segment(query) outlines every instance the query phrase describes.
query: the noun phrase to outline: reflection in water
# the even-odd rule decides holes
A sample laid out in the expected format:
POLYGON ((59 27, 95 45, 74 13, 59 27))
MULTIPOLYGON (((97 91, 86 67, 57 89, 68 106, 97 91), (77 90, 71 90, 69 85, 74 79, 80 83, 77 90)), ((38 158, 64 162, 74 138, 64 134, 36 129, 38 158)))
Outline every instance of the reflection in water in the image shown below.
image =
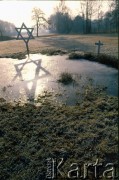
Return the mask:
POLYGON ((118 96, 118 71, 115 69, 98 63, 85 60, 77 60, 73 61, 71 60, 67 60, 67 55, 59 56, 61 55, 55 56, 49 56, 38 54, 34 54, 29 56, 32 58, 18 61, 19 60, 7 59, 0 59, 0 74, 2 78, 0 78, 0 92, 1 96, 8 100, 19 100, 19 98, 24 101, 29 98, 35 98, 44 91, 51 91, 55 94, 59 93, 64 95, 60 98, 68 104, 74 104, 77 98, 76 93, 83 91, 83 85, 88 85, 89 81, 95 85, 101 85, 107 87, 106 92, 110 95, 118 96), (77 79, 78 85, 74 87, 71 85, 67 86, 63 86, 62 84, 57 83, 59 76, 63 72, 68 72, 73 74, 73 77, 77 79))
MULTIPOLYGON (((16 74, 14 78, 13 79, 14 82, 18 77, 20 79, 18 80, 24 81, 23 86, 27 97, 29 98, 30 94, 32 94, 32 98, 34 99, 35 98, 35 94, 37 86, 37 81, 41 78, 48 76, 46 75, 50 75, 50 74, 46 69, 41 66, 42 59, 41 61, 41 59, 35 60, 29 59, 29 58, 23 63, 16 64, 14 65, 17 73, 16 74), (26 75, 24 79, 23 77, 24 77, 22 73, 26 65, 27 67, 28 63, 29 64, 31 65, 31 70, 30 68, 25 70, 28 70, 25 72, 30 71, 30 75, 29 73, 25 74, 26 75), (41 70, 45 73, 41 76, 40 77, 40 72, 41 70), (33 65, 35 65, 35 75, 33 69, 33 65)), ((22 88, 20 87, 19 87, 20 89, 22 88)))

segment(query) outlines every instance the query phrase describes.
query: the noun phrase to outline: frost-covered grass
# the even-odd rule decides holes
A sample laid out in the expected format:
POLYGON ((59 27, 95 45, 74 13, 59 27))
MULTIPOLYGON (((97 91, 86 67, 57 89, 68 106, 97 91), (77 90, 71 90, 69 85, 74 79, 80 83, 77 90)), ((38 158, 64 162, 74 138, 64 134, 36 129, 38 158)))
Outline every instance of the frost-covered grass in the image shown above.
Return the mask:
POLYGON ((106 54, 101 54, 97 55, 93 53, 87 53, 77 52, 73 52, 69 54, 69 59, 73 59, 71 60, 75 59, 73 60, 80 59, 86 59, 91 61, 100 62, 98 63, 109 65, 113 67, 118 69, 119 67, 118 60, 115 56, 111 56, 106 54))
POLYGON ((60 74, 58 81, 59 82, 66 85, 72 83, 74 81, 73 78, 72 74, 68 72, 64 72, 60 74))
MULTIPOLYGON (((118 130, 117 126, 118 122, 118 98, 106 95, 101 89, 92 87, 89 85, 81 92, 76 92, 82 95, 82 99, 77 99, 77 104, 74 106, 68 106, 54 102, 53 98, 51 93, 44 92, 44 95, 38 97, 38 98, 35 102, 34 99, 30 99, 31 102, 23 103, 19 102, 14 104, 6 102, 3 98, 0 98, 0 179, 20 179, 45 180, 47 164, 46 159, 50 157, 57 158, 62 158, 66 159, 66 163, 64 164, 62 169, 65 173, 63 173, 64 179, 72 163, 84 164, 85 163, 95 163, 98 158, 99 162, 104 164, 104 166, 108 163, 117 163, 118 155, 118 130)), ((66 51, 68 52, 77 47, 82 51, 86 53, 94 50, 94 43, 99 40, 106 44, 103 48, 107 54, 111 53, 117 56, 117 37, 106 36, 74 35, 62 36, 60 35, 54 38, 48 37, 42 37, 29 42, 30 51, 36 53, 40 52, 51 55, 61 53, 66 51)), ((9 41, 0 42, 0 57, 25 58, 25 47, 24 42, 20 41, 13 40, 9 41)), ((90 173, 90 179, 94 179, 90 173)), ((87 54, 87 57, 92 57, 87 54)), ((3 91, 5 91, 4 87, 3 91)))
MULTIPOLYGON (((64 158, 66 161, 61 170, 66 173, 63 173, 64 179, 70 167, 71 163, 75 163, 82 164, 89 162, 95 163, 97 159, 105 165, 108 163, 117 163, 118 149, 118 129, 117 125, 118 121, 118 101, 117 97, 112 97, 105 94, 99 89, 94 89, 91 86, 83 92, 83 101, 74 106, 68 106, 61 104, 55 104, 52 98, 52 93, 44 92, 44 95, 38 97, 38 98, 35 102, 27 103, 23 104, 19 102, 15 104, 7 103, 4 99, 0 98, 0 151, 1 155, 0 172, 0 179, 39 179, 46 179, 47 164, 46 159, 50 157, 57 158, 64 158)), ((90 179, 94 179, 90 175, 90 179)))
MULTIPOLYGON (((90 52, 97 52, 95 44, 95 42, 97 42, 100 40, 104 44, 101 48, 101 53, 102 53, 115 56, 118 57, 118 35, 114 36, 109 34, 104 34, 100 35, 62 35, 50 36, 35 38, 34 40, 30 40, 29 44, 29 48, 31 52, 39 52, 43 50, 44 49, 48 49, 52 48, 65 50, 70 51, 68 50, 78 49, 79 51, 90 52)), ((8 41, 0 42, 0 55, 1 57, 10 56, 15 53, 20 53, 20 52, 24 53, 26 50, 26 48, 24 42, 19 40, 10 40, 12 41, 8 41)))

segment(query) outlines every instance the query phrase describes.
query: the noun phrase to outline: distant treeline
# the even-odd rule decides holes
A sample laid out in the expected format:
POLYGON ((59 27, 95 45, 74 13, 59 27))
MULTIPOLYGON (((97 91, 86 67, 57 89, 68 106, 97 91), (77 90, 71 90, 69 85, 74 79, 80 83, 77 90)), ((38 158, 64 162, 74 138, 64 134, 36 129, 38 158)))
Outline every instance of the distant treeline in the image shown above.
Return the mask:
POLYGON ((16 39, 15 37, 7 36, 0 36, 0 41, 4 41, 16 39))
POLYGON ((55 13, 50 16, 49 21, 50 23, 49 28, 51 32, 62 33, 68 34, 69 33, 111 33, 118 32, 118 20, 119 16, 118 5, 118 1, 114 0, 113 2, 109 4, 110 10, 105 13, 102 11, 101 6, 95 3, 97 3, 98 2, 90 1, 86 0, 83 4, 82 8, 82 12, 78 15, 73 18, 71 16, 70 10, 67 8, 65 4, 61 3, 60 3, 55 12, 55 13), (92 16, 96 16, 96 20, 92 20, 92 16), (96 6, 97 5, 97 9, 95 8, 96 6))
MULTIPOLYGON (((87 0, 83 1, 80 5, 81 8, 78 9, 82 10, 74 17, 72 17, 72 12, 66 5, 64 0, 60 1, 58 7, 57 5, 54 12, 47 20, 45 17, 43 11, 39 8, 34 8, 32 12, 32 19, 35 23, 33 27, 34 27, 37 33, 37 38, 39 35, 39 30, 41 30, 43 25, 43 31, 45 27, 47 29, 52 33, 67 34, 73 34, 71 33, 80 34, 101 33, 118 33, 119 15, 119 11, 118 0, 108 1, 108 10, 105 14, 102 10, 102 5, 99 3, 103 3, 103 0, 97 1, 93 1, 87 0), (95 16, 95 21, 94 19, 95 16)), ((15 25, 9 22, 7 22, 0 20, 0 41, 3 40, 8 40, 12 37, 16 36, 16 34, 15 25)))
POLYGON ((0 41, 6 40, 10 40, 11 38, 12 37, 16 35, 15 26, 15 25, 9 22, 4 21, 0 20, 0 41))

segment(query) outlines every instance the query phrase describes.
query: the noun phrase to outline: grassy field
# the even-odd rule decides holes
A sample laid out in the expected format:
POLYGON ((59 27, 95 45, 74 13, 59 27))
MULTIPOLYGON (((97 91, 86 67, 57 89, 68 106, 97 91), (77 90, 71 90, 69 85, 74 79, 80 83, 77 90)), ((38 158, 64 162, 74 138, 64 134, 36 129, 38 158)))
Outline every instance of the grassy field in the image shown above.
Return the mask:
MULTIPOLYGON (((103 164, 101 169, 98 173, 98 176, 105 180, 103 173, 106 168, 107 163, 113 163, 115 166, 116 177, 117 175, 118 145, 118 97, 108 96, 102 89, 93 87, 88 82, 86 87, 81 95, 83 99, 81 102, 79 98, 77 105, 69 106, 64 104, 60 104, 55 102, 52 96, 53 94, 49 92, 45 92, 41 95, 39 95, 38 99, 34 101, 33 98, 30 102, 24 103, 20 102, 8 103, 1 96, 0 101, 0 175, 0 179, 5 180, 7 179, 12 180, 45 180, 47 175, 47 159, 50 158, 58 158, 56 159, 64 158, 65 162, 60 168, 62 175, 58 172, 58 179, 63 179, 67 178, 68 172, 74 167, 70 167, 72 163, 76 163, 81 166, 80 172, 84 173, 83 165, 86 163, 96 163, 97 160, 103 164)), ((64 53, 78 48, 79 51, 89 52, 93 52, 95 48, 94 43, 100 39, 105 44, 103 48, 105 54, 117 56, 118 45, 117 41, 117 37, 93 35, 56 35, 58 36, 46 37, 40 37, 30 41, 29 46, 31 52, 40 52, 48 54, 49 52, 47 49, 62 49, 62 51, 55 51, 55 53, 64 53)), ((10 57, 19 55, 25 55, 25 45, 23 41, 10 40, 12 41, 8 41, 0 42, 0 57, 10 57)), ((94 174, 94 167, 89 169, 88 175, 88 179, 92 180, 95 179, 94 174)), ((107 173, 106 177, 112 174, 111 173, 107 173)), ((77 93, 81 94, 80 89, 77 93)), ((107 169, 111 169, 112 166, 107 169)), ((73 177, 76 174, 72 174, 73 177)), ((54 52, 49 51, 53 54, 54 52)))
MULTIPOLYGON (((101 47, 101 52, 106 54, 113 55, 117 57, 118 55, 118 36, 106 35, 55 35, 54 36, 50 36, 35 38, 34 40, 30 40, 29 45, 30 51, 33 52, 39 52, 44 49, 48 48, 52 48, 57 49, 67 50, 67 51, 76 49, 80 51, 89 52, 96 52, 95 42, 99 41, 100 40, 104 44, 102 48, 101 47)), ((0 42, 0 56, 10 56, 11 54, 23 52, 21 53, 23 53, 27 50, 23 41, 15 40, 10 40, 12 41, 8 41, 0 42)))
MULTIPOLYGON (((104 164, 98 175, 102 176, 102 173, 105 169, 106 163, 113 163, 117 171, 118 147, 118 129, 117 125, 118 121, 118 99, 115 97, 109 97, 99 90, 89 89, 87 94, 87 89, 84 93, 84 101, 74 106, 59 105, 54 103, 51 93, 44 92, 44 95, 39 97, 35 104, 28 103, 24 104, 21 103, 13 104, 5 102, 1 97, 0 102, 0 128, 1 126, 0 135, 0 151, 1 155, 0 166, 0 179, 20 179, 45 180, 47 173, 47 159, 50 158, 58 158, 56 159, 64 158, 65 162, 62 166, 60 170, 62 174, 58 173, 58 179, 63 179, 67 178, 68 171, 72 169, 70 166, 72 163, 76 163, 82 166, 83 169, 83 163, 95 163, 98 158, 99 162, 104 164)), ((94 179, 94 168, 89 170, 88 179, 94 179)), ((101 179, 106 179, 102 177, 101 179)))

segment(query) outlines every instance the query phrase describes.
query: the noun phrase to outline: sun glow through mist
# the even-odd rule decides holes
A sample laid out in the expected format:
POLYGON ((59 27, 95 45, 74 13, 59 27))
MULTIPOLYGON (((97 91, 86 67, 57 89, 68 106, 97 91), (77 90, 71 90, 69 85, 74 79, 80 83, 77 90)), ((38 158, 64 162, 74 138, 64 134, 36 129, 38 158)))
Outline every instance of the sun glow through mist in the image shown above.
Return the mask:
MULTIPOLYGON (((50 1, 0 1, 0 20, 7 21, 15 24, 15 26, 22 26, 20 25, 24 22, 27 26, 32 26, 34 24, 31 18, 32 14, 32 10, 34 7, 38 7, 39 8, 45 13, 46 17, 49 17, 54 12, 54 8, 58 5, 60 1, 52 1, 48 0, 50 1)), ((65 1, 66 5, 71 9, 71 15, 73 16, 78 14, 79 12, 80 14, 80 2, 82 1, 65 1)), ((104 7, 106 8, 105 4, 104 7)))

